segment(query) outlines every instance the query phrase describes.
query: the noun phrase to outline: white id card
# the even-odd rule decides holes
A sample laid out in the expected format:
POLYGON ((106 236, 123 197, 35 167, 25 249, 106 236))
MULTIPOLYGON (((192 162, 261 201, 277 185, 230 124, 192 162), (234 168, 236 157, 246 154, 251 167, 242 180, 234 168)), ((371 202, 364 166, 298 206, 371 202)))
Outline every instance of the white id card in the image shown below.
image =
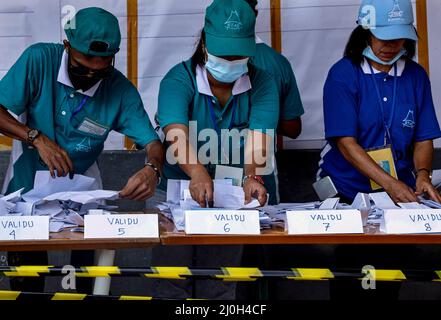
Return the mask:
POLYGON ((93 121, 87 118, 85 118, 78 128, 79 131, 86 133, 93 134, 98 136, 102 136, 105 135, 109 128, 108 128, 93 121))
POLYGON ((221 180, 228 179, 233 181, 233 185, 241 187, 242 186, 243 174, 243 169, 241 168, 232 167, 228 166, 218 165, 216 167, 215 179, 217 180, 221 180))

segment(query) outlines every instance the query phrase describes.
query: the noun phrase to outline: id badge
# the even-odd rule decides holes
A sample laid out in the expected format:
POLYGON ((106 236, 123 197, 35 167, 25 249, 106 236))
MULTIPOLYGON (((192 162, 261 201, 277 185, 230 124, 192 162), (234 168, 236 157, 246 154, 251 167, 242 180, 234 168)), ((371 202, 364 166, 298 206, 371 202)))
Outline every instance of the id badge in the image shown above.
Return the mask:
POLYGON ((86 133, 93 134, 99 136, 104 136, 107 132, 109 128, 106 127, 91 120, 87 118, 85 118, 78 128, 79 131, 86 133))
MULTIPOLYGON (((386 146, 378 148, 367 150, 367 154, 386 172, 391 176, 398 179, 396 168, 395 164, 391 145, 386 145, 386 146)), ((375 191, 382 189, 377 183, 371 180, 370 182, 372 190, 375 191)))
POLYGON ((226 180, 224 179, 232 180, 234 186, 242 186, 243 174, 243 169, 241 168, 226 166, 221 165, 217 165, 216 168, 215 179, 218 180, 226 180))

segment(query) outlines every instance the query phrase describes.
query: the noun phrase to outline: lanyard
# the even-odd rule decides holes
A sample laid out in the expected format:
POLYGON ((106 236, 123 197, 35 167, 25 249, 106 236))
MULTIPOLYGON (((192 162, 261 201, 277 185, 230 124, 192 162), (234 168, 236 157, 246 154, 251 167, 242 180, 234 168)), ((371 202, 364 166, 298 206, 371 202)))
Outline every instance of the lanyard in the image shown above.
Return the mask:
POLYGON ((78 106, 73 112, 71 118, 72 121, 72 118, 78 114, 84 107, 89 98, 88 96, 85 96, 81 102, 78 106))
MULTIPOLYGON (((221 135, 221 131, 218 125, 217 124, 217 119, 216 117, 213 103, 210 96, 209 98, 207 95, 207 99, 209 107, 210 114, 213 124, 214 128, 219 136, 221 135)), ((238 103, 236 97, 234 97, 233 100, 232 117, 228 130, 230 130, 233 128, 235 119, 235 115, 237 108, 238 103)))
MULTIPOLYGON (((215 113, 214 106, 212 100, 211 101, 212 98, 207 96, 207 97, 210 113, 214 128, 215 129, 217 133, 219 138, 218 141, 219 146, 222 150, 222 154, 226 161, 228 162, 229 158, 228 154, 223 147, 222 144, 221 130, 217 124, 217 119, 215 113)), ((235 116, 238 104, 237 97, 234 97, 233 100, 232 117, 228 130, 230 130, 233 128, 235 120, 235 116)))
MULTIPOLYGON (((385 117, 384 109, 383 100, 380 93, 379 87, 376 80, 374 71, 372 66, 370 62, 369 63, 368 61, 371 72, 372 78, 377 95, 379 103, 381 115, 383 120, 383 124, 385 128, 385 134, 389 140, 389 141, 392 145, 392 138, 390 133, 390 129, 392 125, 396 106, 397 81, 397 65, 395 62, 394 67, 394 81, 393 94, 392 107, 390 115, 389 121, 387 124, 385 117)), ((386 141, 386 136, 385 139, 386 141)))

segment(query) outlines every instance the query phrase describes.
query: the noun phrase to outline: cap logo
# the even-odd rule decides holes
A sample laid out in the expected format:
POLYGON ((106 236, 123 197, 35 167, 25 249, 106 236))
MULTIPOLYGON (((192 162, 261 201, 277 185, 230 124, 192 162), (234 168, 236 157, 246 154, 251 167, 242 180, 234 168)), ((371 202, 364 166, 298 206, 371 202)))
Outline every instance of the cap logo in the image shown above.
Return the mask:
POLYGON ((399 0, 395 0, 393 10, 388 13, 389 21, 390 22, 399 21, 403 21, 404 12, 401 9, 399 4, 399 0))
POLYGON ((243 24, 241 21, 238 13, 237 10, 232 10, 230 16, 224 24, 226 29, 229 30, 241 30, 243 26, 243 24))

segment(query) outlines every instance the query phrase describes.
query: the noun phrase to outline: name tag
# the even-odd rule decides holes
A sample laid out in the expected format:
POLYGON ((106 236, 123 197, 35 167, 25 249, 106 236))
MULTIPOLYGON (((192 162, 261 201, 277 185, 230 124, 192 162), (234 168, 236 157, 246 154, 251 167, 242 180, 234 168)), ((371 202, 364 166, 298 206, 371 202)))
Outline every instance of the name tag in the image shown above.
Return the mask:
MULTIPOLYGON (((367 152, 370 157, 386 172, 394 178, 398 179, 395 164, 391 147, 387 147, 383 148, 380 148, 373 150, 367 152)), ((382 189, 377 183, 371 180, 370 182, 372 190, 374 191, 382 189)))
POLYGON ((185 232, 188 234, 212 234, 221 235, 225 234, 232 235, 256 235, 260 234, 260 229, 259 212, 256 210, 245 211, 239 210, 190 210, 185 212, 185 232))
POLYGON ((85 223, 84 232, 84 238, 93 239, 118 238, 159 238, 158 215, 156 214, 146 214, 132 215, 124 214, 122 215, 86 215, 84 218, 85 223))
POLYGON ((101 136, 105 135, 108 129, 108 128, 97 123, 87 118, 85 118, 78 128, 78 130, 87 133, 96 135, 101 136))
POLYGON ((385 230, 386 233, 397 234, 413 234, 436 233, 441 233, 441 210, 437 209, 402 209, 400 210, 385 210, 384 214, 385 230))
POLYGON ((23 240, 49 240, 49 216, 37 216, 33 217, 29 216, 30 217, 0 217, 0 240, 6 241, 23 240))
POLYGON ((358 210, 316 210, 312 211, 287 211, 287 225, 288 233, 293 235, 306 234, 360 234, 364 233, 361 214, 358 210))

